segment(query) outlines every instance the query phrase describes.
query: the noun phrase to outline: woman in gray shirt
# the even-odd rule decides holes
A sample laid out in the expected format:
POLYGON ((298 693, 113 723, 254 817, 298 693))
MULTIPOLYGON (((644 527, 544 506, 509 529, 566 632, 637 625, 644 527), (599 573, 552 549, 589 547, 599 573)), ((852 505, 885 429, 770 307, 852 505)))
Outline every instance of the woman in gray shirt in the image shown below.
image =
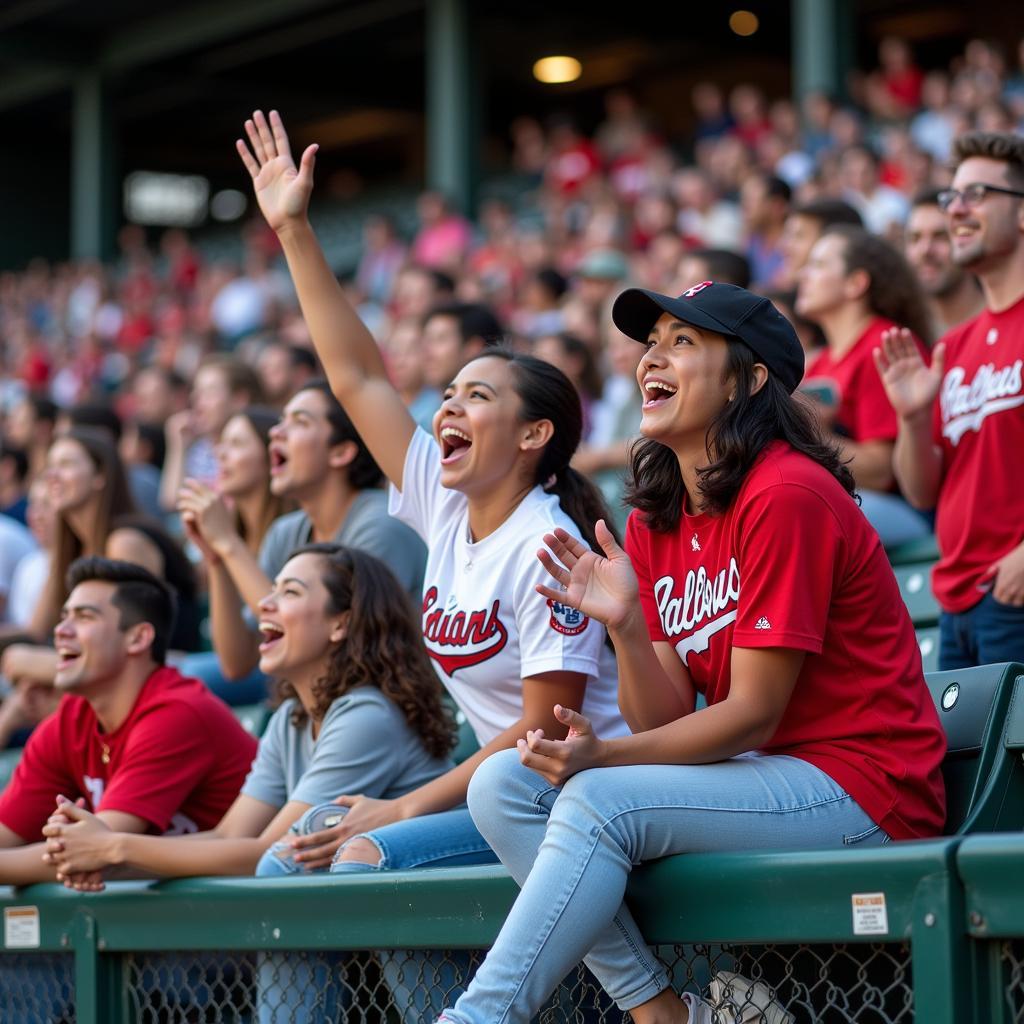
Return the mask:
POLYGON ((74 886, 75 876, 119 864, 162 877, 252 874, 265 854, 269 874, 289 869, 286 834, 306 812, 342 793, 359 792, 383 798, 398 797, 450 769, 454 727, 441 702, 441 687, 428 659, 403 590, 386 565, 362 551, 331 544, 313 544, 295 551, 275 580, 272 592, 260 602, 260 669, 283 681, 289 696, 271 719, 240 795, 213 831, 189 838, 116 833, 89 813, 65 804, 60 815, 76 824, 56 829, 49 850, 62 875, 74 886))

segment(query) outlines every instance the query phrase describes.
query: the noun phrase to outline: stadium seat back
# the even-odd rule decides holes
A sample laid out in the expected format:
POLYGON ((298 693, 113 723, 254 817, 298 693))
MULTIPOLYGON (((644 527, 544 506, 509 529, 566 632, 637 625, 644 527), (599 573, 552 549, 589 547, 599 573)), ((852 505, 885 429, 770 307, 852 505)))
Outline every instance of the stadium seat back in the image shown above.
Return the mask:
POLYGON ((1008 714, 1015 689, 1021 687, 1020 699, 1024 700, 1024 666, 1011 663, 927 674, 926 679, 947 737, 948 750, 942 766, 947 798, 947 835, 994 829, 1014 816, 1012 797, 1013 762, 1020 759, 1006 745, 1006 733, 1011 724, 1008 714), (990 791, 995 776, 1002 778, 1003 791, 1010 786, 1010 801, 999 788, 990 791))
POLYGON ((931 590, 930 573, 934 562, 919 562, 895 567, 894 571, 899 587, 900 593, 909 612, 915 628, 935 626, 939 621, 940 608, 931 590))
POLYGON ((939 662, 939 626, 915 629, 915 633, 922 660, 922 668, 925 673, 931 673, 938 670, 939 662))
POLYGON ((19 747, 14 747, 0 750, 0 790, 4 789, 12 776, 16 767, 19 762, 23 752, 23 748, 19 747))
POLYGON ((458 711, 456 718, 458 729, 456 746, 451 755, 456 764, 460 764, 479 750, 479 744, 473 730, 463 714, 458 711))
POLYGON ((887 554, 892 565, 899 566, 915 563, 930 562, 937 561, 939 554, 936 539, 932 533, 924 537, 915 539, 887 549, 887 554))
POLYGON ((264 702, 255 704, 234 706, 230 708, 237 720, 247 732, 259 740, 272 714, 271 710, 264 702))
POLYGON ((1012 665, 1015 672, 1010 690, 1009 704, 1001 731, 999 747, 984 787, 975 801, 970 817, 960 831, 967 832, 990 831, 1018 831, 1024 828, 1024 666, 1012 665))

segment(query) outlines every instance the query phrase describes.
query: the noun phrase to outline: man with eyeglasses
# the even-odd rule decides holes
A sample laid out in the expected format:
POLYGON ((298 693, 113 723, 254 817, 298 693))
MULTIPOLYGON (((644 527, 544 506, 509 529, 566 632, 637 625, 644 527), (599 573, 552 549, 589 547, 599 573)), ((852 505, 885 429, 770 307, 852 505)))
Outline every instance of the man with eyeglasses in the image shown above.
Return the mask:
POLYGON ((899 432, 894 452, 894 471, 905 497, 918 508, 936 507, 936 532, 941 557, 932 575, 932 587, 943 610, 940 623, 940 669, 952 669, 987 663, 1024 660, 1024 491, 1020 470, 1024 441, 1024 137, 1013 133, 973 131, 960 136, 953 147, 956 168, 951 187, 938 194, 937 202, 948 218, 954 263, 979 279, 986 305, 981 314, 951 330, 935 348, 929 368, 904 330, 891 331, 874 355, 889 398, 899 416, 899 432))

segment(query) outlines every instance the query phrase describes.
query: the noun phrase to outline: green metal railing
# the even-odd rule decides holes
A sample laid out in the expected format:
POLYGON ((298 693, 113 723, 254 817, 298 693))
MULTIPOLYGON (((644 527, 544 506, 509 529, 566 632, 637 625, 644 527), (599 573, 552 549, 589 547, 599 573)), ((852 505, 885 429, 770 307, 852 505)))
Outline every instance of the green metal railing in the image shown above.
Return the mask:
MULTIPOLYGON (((208 879, 113 884, 106 893, 79 895, 51 885, 0 891, 7 951, 0 955, 0 1023, 76 1020, 77 1024, 259 1020, 259 966, 298 950, 309 959, 306 988, 327 982, 342 993, 333 1011, 294 1020, 430 1021, 427 1009, 465 983, 475 963, 461 950, 484 950, 492 942, 516 893, 514 885, 501 868, 467 868, 326 878, 208 879), (34 978, 50 1000, 34 1010, 18 977, 34 978), (62 1003, 51 994, 62 983, 67 993, 62 1003), (433 985, 433 1003, 422 994, 433 985)), ((822 852, 691 855, 645 865, 635 872, 627 895, 642 929, 671 969, 676 985, 706 991, 715 971, 722 968, 764 983, 796 1021, 921 1022, 944 1024, 974 1019, 982 983, 991 995, 1021 963, 1019 937, 1024 934, 1024 840, 993 837, 890 844, 879 848, 822 852), (972 850, 982 843, 1002 867, 991 871, 972 850), (966 889, 958 874, 958 851, 962 870, 976 872, 966 889), (1003 900, 1014 885, 1017 902, 1005 913, 1003 900)), ((541 1021, 623 1021, 584 971, 570 977, 541 1015, 541 1021)), ((1022 1021, 1019 1008, 993 1020, 1022 1021)))

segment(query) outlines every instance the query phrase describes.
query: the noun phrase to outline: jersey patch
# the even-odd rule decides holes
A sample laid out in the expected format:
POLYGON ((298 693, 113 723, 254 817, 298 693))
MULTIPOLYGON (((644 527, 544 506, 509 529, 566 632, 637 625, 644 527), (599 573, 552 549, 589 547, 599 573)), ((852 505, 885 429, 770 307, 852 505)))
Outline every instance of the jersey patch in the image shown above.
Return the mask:
POLYGON ((755 624, 754 628, 757 630, 771 630, 771 625, 767 617, 761 616, 755 624))
POLYGON ((563 635, 573 636, 581 634, 587 627, 590 619, 580 611, 562 603, 548 600, 547 604, 551 610, 550 625, 554 630, 563 635))

